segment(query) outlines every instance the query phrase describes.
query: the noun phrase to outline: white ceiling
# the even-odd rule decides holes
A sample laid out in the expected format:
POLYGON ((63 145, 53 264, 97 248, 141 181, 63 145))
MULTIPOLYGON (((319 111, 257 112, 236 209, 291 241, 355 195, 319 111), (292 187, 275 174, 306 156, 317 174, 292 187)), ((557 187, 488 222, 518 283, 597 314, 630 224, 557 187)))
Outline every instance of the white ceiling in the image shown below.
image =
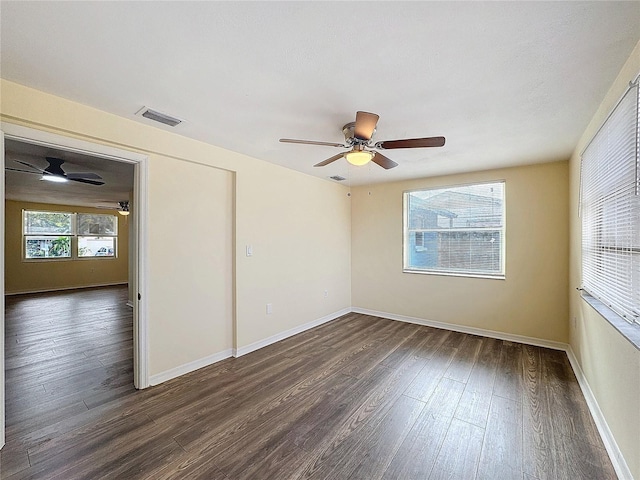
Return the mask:
POLYGON ((187 120, 170 131, 324 178, 335 174, 346 176, 351 185, 567 159, 610 85, 640 38, 640 2, 282 2, 1 2, 1 77, 144 123, 159 125, 134 115, 144 105, 187 120), (279 137, 342 142, 341 126, 354 119, 357 109, 380 114, 375 141, 441 135, 448 139, 444 148, 385 151, 386 155, 401 164, 388 172, 377 166, 349 167, 343 159, 321 169, 311 166, 341 151, 332 147, 278 144, 279 137))

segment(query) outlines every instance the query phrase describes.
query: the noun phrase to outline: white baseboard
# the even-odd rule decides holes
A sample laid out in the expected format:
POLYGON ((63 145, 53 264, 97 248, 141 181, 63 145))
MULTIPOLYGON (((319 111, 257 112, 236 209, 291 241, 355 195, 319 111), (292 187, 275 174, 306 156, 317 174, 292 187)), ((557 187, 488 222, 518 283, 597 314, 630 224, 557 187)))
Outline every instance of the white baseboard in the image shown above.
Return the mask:
POLYGON ((169 380, 191 372, 218 362, 232 356, 233 351, 232 349, 228 349, 221 352, 179 366, 157 374, 151 375, 149 379, 149 385, 154 386, 169 380))
POLYGON ((256 342, 246 346, 234 349, 233 356, 238 357, 249 353, 305 331, 333 320, 352 311, 350 308, 345 308, 315 320, 293 328, 256 342))
POLYGON ((272 344, 335 319, 350 312, 350 308, 346 308, 341 310, 307 323, 238 349, 228 349, 204 358, 190 362, 160 373, 152 375, 149 380, 149 385, 154 386, 169 380, 185 374, 210 365, 230 357, 238 357, 272 344))
POLYGON ((125 281, 126 282, 104 283, 64 287, 60 287, 44 289, 29 290, 9 292, 5 292, 5 296, 42 293, 54 292, 58 291, 77 290, 91 288, 107 287, 110 286, 126 285, 129 283, 125 281))
POLYGON ((472 327, 429 320, 413 317, 354 307, 350 310, 355 313, 363 314, 416 324, 465 333, 515 342, 559 350, 566 351, 567 347, 565 343, 507 333, 472 327))
POLYGON ((577 359, 570 345, 568 345, 566 351, 568 357, 573 370, 575 374, 593 418, 619 479, 624 480, 633 480, 633 476, 619 448, 593 393, 577 359))

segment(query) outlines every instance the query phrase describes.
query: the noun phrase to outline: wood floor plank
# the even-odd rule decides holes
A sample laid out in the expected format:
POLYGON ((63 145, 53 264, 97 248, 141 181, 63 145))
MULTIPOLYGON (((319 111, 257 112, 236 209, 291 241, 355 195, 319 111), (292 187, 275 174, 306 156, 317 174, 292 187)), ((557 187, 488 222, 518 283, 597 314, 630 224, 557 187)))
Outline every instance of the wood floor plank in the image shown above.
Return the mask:
POLYGON ((546 361, 543 367, 547 378, 550 400, 553 404, 553 418, 554 428, 563 435, 578 437, 583 441, 599 447, 602 443, 595 424, 587 406, 574 374, 567 360, 562 362, 546 361))
POLYGON ((451 423, 452 418, 440 415, 430 410, 425 409, 421 414, 399 448, 387 469, 384 473, 382 478, 386 480, 409 479, 427 479, 432 469, 451 423))
POLYGON ((458 350, 457 354, 452 360, 443 376, 459 382, 466 383, 473 368, 476 363, 477 358, 483 343, 482 338, 470 335, 466 335, 460 344, 456 347, 458 350))
POLYGON ((523 454, 522 439, 523 435, 522 414, 522 403, 499 396, 494 395, 491 406, 483 443, 481 456, 476 479, 482 480, 505 479, 518 479, 523 477, 523 454))
POLYGON ((27 450, 20 445, 16 444, 8 444, 0 452, 0 478, 4 479, 12 475, 29 468, 30 464, 27 450))
POLYGON ((352 313, 239 358, 231 358, 139 392, 132 385, 132 318, 125 287, 113 287, 6 298, 7 444, 0 454, 1 479, 155 479, 251 480, 313 478, 402 480, 452 477, 458 479, 608 479, 616 476, 564 352, 551 350, 352 313))
POLYGON ((457 349, 442 344, 437 350, 428 360, 427 367, 423 369, 414 381, 404 392, 407 396, 426 402, 433 393, 440 381, 442 377, 458 351, 457 349))
POLYGON ((524 345, 523 350, 525 380, 524 378, 525 393, 523 407, 523 469, 524 473, 539 480, 552 480, 557 478, 558 450, 559 446, 555 437, 552 419, 552 402, 550 403, 548 383, 542 363, 544 357, 545 349, 524 345))
POLYGON ((456 418, 483 428, 485 428, 488 417, 493 391, 498 363, 501 355, 502 342, 500 340, 488 338, 483 338, 480 350, 476 361, 468 377, 465 389, 459 403, 455 414, 456 418))
POLYGON ((414 326, 415 328, 410 336, 402 343, 384 358, 381 363, 388 368, 397 368, 398 365, 405 361, 407 357, 412 356, 425 358, 429 359, 445 340, 449 332, 444 330, 414 326))
POLYGON ((574 436, 570 437, 562 434, 557 437, 558 457, 561 468, 557 478, 570 478, 594 480, 615 480, 618 478, 604 448, 585 442, 574 436))
POLYGON ((493 394, 504 398, 522 402, 524 393, 523 378, 523 368, 522 344, 518 344, 511 342, 503 341, 498 368, 501 374, 496 377, 493 394))
POLYGON ((424 407, 424 403, 408 397, 400 396, 376 426, 364 425, 362 429, 354 430, 317 456, 312 464, 302 473, 301 478, 317 479, 332 478, 367 479, 381 478, 403 440, 410 430, 424 407))
MULTIPOLYGON (((454 479, 470 479, 475 478, 482 447, 484 429, 457 419, 453 417, 445 438, 429 476, 429 480, 454 479)), ((514 477, 492 477, 496 478, 516 478, 514 477)))

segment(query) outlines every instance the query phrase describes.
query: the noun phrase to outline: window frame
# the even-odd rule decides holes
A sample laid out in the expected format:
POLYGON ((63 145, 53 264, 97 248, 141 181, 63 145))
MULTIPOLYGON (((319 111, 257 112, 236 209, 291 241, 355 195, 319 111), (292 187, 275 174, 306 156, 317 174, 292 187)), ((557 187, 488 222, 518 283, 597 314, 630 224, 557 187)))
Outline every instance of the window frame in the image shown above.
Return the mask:
MULTIPOLYGON (((402 265, 403 273, 413 274, 446 276, 455 277, 478 278, 498 280, 506 280, 506 274, 506 179, 496 179, 490 180, 450 185, 442 185, 425 187, 408 190, 403 191, 403 207, 402 246, 403 252, 402 265), (412 229, 409 228, 409 197, 412 193, 435 190, 444 190, 460 188, 479 185, 489 185, 491 184, 502 184, 502 211, 501 213, 502 223, 501 227, 491 228, 492 231, 500 231, 501 238, 500 247, 500 271, 494 274, 469 270, 470 271, 454 271, 421 269, 409 266, 409 243, 408 238, 412 229)), ((466 232, 481 231, 477 228, 471 228, 467 229, 452 229, 451 232, 466 232)))
POLYGON ((119 254, 118 241, 119 219, 117 215, 113 215, 106 213, 91 213, 74 211, 54 210, 34 209, 22 208, 21 237, 22 262, 28 263, 39 262, 85 261, 95 259, 117 259, 119 254), (29 212, 59 214, 71 215, 71 233, 65 234, 31 234, 25 233, 26 227, 26 214, 29 212), (31 237, 49 237, 53 238, 66 237, 70 237, 70 255, 63 257, 27 257, 27 240, 31 237), (83 214, 88 215, 103 215, 115 217, 115 234, 85 235, 78 234, 78 216, 83 214), (82 256, 79 253, 79 237, 95 237, 97 236, 113 238, 114 250, 114 255, 102 255, 82 256))

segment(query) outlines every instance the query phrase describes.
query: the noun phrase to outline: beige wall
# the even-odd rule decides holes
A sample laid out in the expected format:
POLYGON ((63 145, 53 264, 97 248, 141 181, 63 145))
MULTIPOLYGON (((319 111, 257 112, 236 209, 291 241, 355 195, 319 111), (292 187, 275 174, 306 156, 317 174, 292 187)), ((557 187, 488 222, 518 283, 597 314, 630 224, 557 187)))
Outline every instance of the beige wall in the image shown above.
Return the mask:
POLYGON ((118 239, 117 258, 98 257, 75 260, 45 261, 35 261, 25 262, 22 258, 22 210, 65 211, 78 213, 109 213, 104 210, 64 205, 52 205, 27 202, 5 201, 5 293, 21 293, 90 286, 123 283, 128 282, 128 251, 129 247, 128 236, 128 217, 118 215, 118 239))
POLYGON ((567 300, 568 256, 568 166, 566 161, 538 165, 392 183, 354 188, 352 218, 353 306, 362 308, 423 319, 560 342, 568 341, 568 304, 567 300), (492 180, 506 180, 506 280, 402 273, 403 217, 403 191, 428 187, 454 185, 492 180))
MULTIPOLYGON (((587 304, 581 298, 575 288, 570 288, 570 344, 619 447, 634 478, 640 479, 640 352, 587 304)), ((607 116, 628 85, 640 71, 640 42, 634 50, 582 136, 570 161, 570 221, 571 225, 570 236, 570 287, 578 287, 581 283, 581 225, 578 212, 580 174, 580 154, 607 116)))
POLYGON ((201 164, 173 161, 156 156, 150 166, 149 208, 161 213, 161 242, 152 236, 149 247, 149 257, 156 260, 149 264, 149 291, 153 299, 148 303, 149 319, 150 363, 153 367, 152 374, 165 371, 233 348, 233 173, 201 164), (185 194, 185 188, 206 194, 197 199, 185 194))
MULTIPOLYGON (((202 327, 207 320, 235 314, 235 346, 240 348, 350 307, 350 205, 346 187, 293 171, 94 109, 3 80, 0 89, 2 121, 9 122, 147 154, 149 158, 149 286, 150 374, 154 375, 215 354, 229 341, 229 328, 202 327), (189 209, 196 206, 204 216, 223 212, 208 204, 220 201, 229 202, 228 197, 217 195, 215 188, 232 191, 232 255, 227 266, 232 272, 220 271, 217 277, 212 267, 219 258, 200 259, 180 247, 183 240, 192 246, 207 229, 191 223, 189 209), (231 301, 212 300, 206 287, 220 283, 231 290, 231 301), (205 177, 194 185, 180 179, 182 173, 191 179, 205 177), (251 244, 255 250, 252 257, 245 257, 245 246, 251 244), (266 315, 266 303, 273 303, 273 314, 266 315), (173 204, 181 206, 173 214, 166 214, 173 204), (204 174, 204 167, 222 172, 204 174)), ((217 219, 225 223, 230 220, 223 215, 217 219)))

